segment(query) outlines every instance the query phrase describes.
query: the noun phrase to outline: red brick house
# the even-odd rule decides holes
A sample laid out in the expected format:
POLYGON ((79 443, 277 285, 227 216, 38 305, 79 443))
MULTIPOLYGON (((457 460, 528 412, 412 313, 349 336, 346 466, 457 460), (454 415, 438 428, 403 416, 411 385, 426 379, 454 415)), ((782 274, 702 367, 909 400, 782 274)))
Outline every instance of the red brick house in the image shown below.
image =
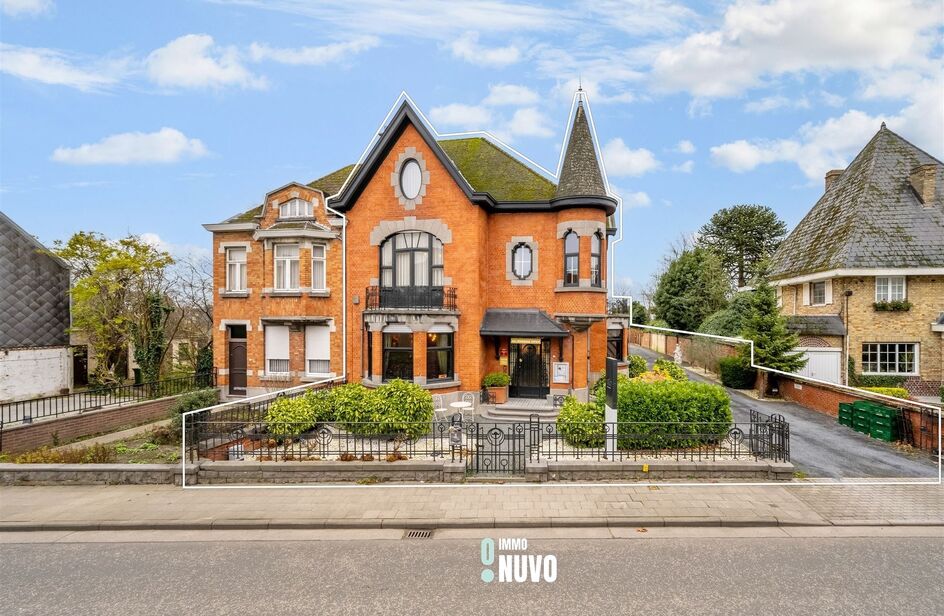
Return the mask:
POLYGON ((216 304, 214 354, 222 383, 232 396, 339 374, 372 387, 392 378, 409 379, 441 395, 480 391, 483 375, 498 370, 511 374, 511 396, 550 399, 554 394, 581 393, 604 369, 607 346, 607 252, 617 200, 609 194, 582 94, 574 107, 558 178, 552 177, 507 148, 484 137, 437 137, 407 100, 398 108, 361 160, 305 185, 293 183, 268 194, 260 206, 222 222, 204 226, 214 234, 216 304))

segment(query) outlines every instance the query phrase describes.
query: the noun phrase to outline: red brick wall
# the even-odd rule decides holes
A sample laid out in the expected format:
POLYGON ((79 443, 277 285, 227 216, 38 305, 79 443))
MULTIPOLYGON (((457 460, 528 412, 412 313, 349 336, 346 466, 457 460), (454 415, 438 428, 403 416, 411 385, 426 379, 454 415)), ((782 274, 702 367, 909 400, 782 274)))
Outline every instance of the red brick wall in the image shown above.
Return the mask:
POLYGON ((53 444, 53 435, 56 434, 59 442, 65 443, 81 437, 113 430, 121 426, 145 423, 152 420, 165 419, 178 396, 172 396, 137 404, 65 416, 59 419, 43 421, 11 428, 5 428, 2 435, 2 453, 18 453, 53 444))

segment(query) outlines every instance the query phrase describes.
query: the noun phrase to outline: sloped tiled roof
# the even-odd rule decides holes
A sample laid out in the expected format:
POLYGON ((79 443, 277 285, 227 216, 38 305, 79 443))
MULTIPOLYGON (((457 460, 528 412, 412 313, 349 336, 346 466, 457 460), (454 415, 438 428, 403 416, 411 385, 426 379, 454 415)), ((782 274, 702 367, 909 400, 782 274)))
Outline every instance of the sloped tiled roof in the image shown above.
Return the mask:
POLYGON ((944 267, 944 164, 883 126, 789 235, 772 258, 771 278, 778 279, 836 269, 944 267), (911 170, 924 163, 936 165, 936 183, 935 198, 933 204, 922 204, 909 181, 911 170))
POLYGON ((606 191, 589 124, 582 102, 578 103, 560 172, 560 177, 555 196, 559 198, 575 196, 606 196, 606 191))
POLYGON ((480 335, 507 335, 561 337, 569 335, 568 330, 541 310, 535 309, 497 309, 491 308, 486 310, 480 328, 480 335))
POLYGON ((337 193, 356 166, 355 164, 350 164, 313 181, 308 184, 308 186, 322 191, 326 197, 331 196, 337 193))
POLYGON ((544 201, 553 197, 556 189, 554 183, 539 174, 528 166, 485 138, 477 137, 461 139, 443 140, 437 142, 446 153, 475 192, 487 192, 497 201, 544 201))

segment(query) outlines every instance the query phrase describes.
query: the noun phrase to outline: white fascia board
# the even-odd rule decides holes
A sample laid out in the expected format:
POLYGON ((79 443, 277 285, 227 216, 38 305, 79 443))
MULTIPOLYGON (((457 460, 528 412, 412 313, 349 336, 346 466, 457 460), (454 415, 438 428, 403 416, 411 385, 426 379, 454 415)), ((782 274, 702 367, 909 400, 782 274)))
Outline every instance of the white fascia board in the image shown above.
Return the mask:
POLYGON ((337 239, 337 234, 329 231, 322 231, 310 229, 266 229, 256 231, 253 236, 253 240, 281 238, 304 238, 327 239, 337 239))
POLYGON ((207 224, 201 225, 207 230, 211 232, 236 231, 251 231, 256 230, 258 226, 257 223, 251 222, 244 223, 225 223, 207 224))
POLYGON ((944 267, 923 267, 921 268, 853 268, 829 270, 795 277, 776 280, 771 281, 777 286, 786 286, 840 277, 904 276, 933 276, 944 275, 944 267))

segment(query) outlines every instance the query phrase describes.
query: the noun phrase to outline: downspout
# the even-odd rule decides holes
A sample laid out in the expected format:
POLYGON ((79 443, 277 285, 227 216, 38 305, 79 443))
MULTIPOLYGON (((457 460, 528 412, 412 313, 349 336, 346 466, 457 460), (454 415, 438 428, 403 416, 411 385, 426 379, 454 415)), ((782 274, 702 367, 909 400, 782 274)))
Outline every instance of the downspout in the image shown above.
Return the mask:
POLYGON ((348 336, 347 323, 347 308, 348 294, 347 290, 346 239, 346 233, 347 219, 345 215, 325 204, 326 210, 338 216, 342 219, 342 314, 342 360, 343 364, 342 371, 342 375, 346 381, 348 372, 347 357, 348 336))
POLYGON ((844 338, 844 362, 842 366, 840 366, 841 376, 841 381, 844 385, 848 385, 849 345, 849 339, 850 337, 848 315, 848 306, 849 298, 853 293, 851 289, 846 289, 843 294, 844 296, 843 319, 845 331, 844 338))

